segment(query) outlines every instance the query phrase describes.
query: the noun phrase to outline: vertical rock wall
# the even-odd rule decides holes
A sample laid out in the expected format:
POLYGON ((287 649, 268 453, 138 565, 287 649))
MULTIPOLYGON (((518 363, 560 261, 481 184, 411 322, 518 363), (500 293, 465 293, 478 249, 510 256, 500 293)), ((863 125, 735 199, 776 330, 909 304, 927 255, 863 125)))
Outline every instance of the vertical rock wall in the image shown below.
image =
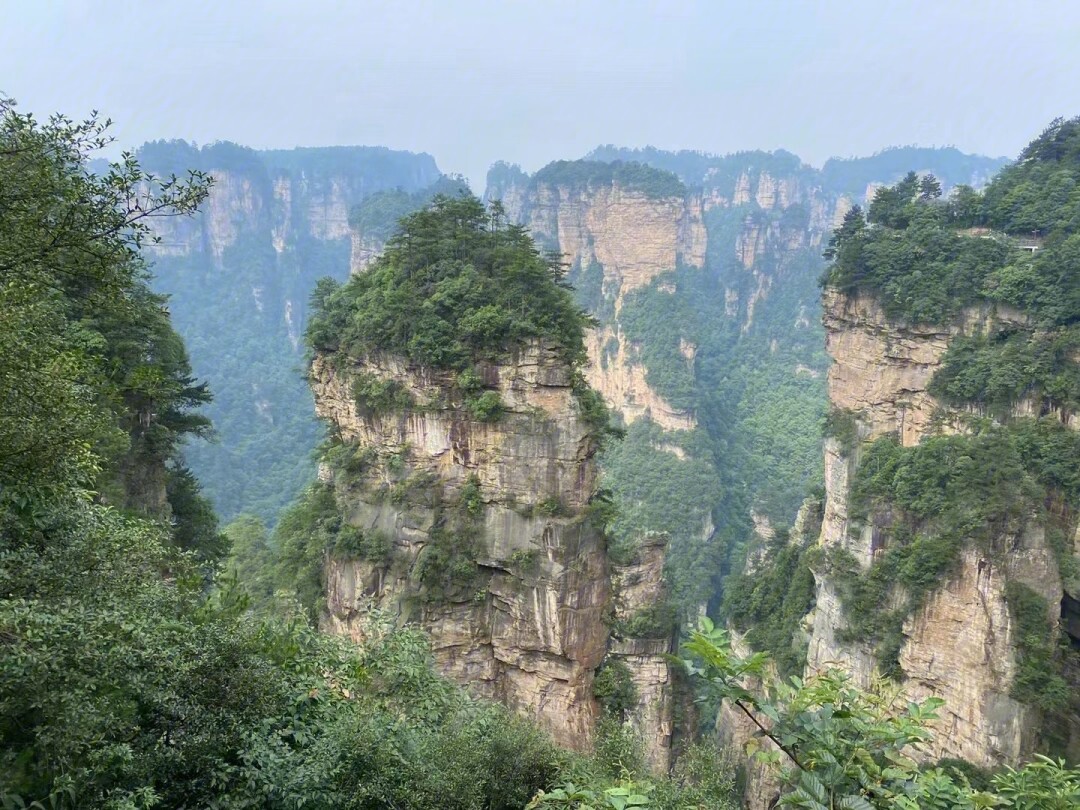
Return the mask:
POLYGON ((559 251, 570 265, 580 268, 596 263, 603 269, 603 297, 612 301, 613 314, 587 336, 589 383, 603 394, 608 403, 630 422, 647 415, 667 430, 689 430, 697 425, 693 413, 673 407, 645 381, 645 368, 638 358, 641 348, 625 337, 617 319, 625 296, 681 264, 694 267, 703 267, 707 240, 700 197, 655 197, 611 183, 582 188, 536 182, 524 186, 512 185, 501 189, 509 217, 525 225, 539 244, 559 251), (603 361, 606 346, 617 341, 620 347, 603 361))
POLYGON ((390 559, 374 562, 338 554, 327 561, 325 629, 355 637, 362 633, 365 615, 374 607, 421 626, 430 634, 437 664, 444 674, 537 720, 562 745, 587 748, 599 710, 592 693, 593 674, 605 655, 609 633, 603 617, 611 599, 609 568, 603 537, 589 522, 586 506, 595 489, 595 445, 573 399, 569 369, 554 351, 536 345, 508 361, 483 367, 484 383, 500 393, 506 412, 497 422, 478 422, 454 396, 452 374, 437 373, 390 357, 371 357, 357 366, 338 370, 328 358, 316 357, 311 375, 317 410, 347 442, 354 442, 371 456, 370 466, 357 478, 334 474, 337 499, 350 524, 366 532, 380 531, 393 541, 390 559), (453 570, 453 581, 464 587, 436 596, 425 588, 422 570, 450 510, 468 486, 478 486, 479 503, 473 510, 479 534, 471 562, 453 570), (417 404, 417 408, 378 416, 360 414, 351 392, 353 381, 360 372, 402 384, 417 404))
MULTIPOLYGON (((995 546, 1008 552, 992 556, 968 547, 954 575, 933 592, 921 609, 905 621, 899 663, 905 674, 905 689, 914 699, 933 695, 946 700, 930 756, 958 757, 986 767, 1015 762, 1030 753, 1036 741, 1038 713, 1010 696, 1016 665, 1016 628, 1005 602, 1005 579, 1024 583, 1048 600, 1057 620, 1063 589, 1055 558, 1046 541, 1044 527, 1032 521, 1016 536, 995 538, 995 546)), ((952 338, 998 326, 1023 324, 1023 315, 1003 308, 972 307, 951 326, 906 324, 889 320, 873 297, 825 291, 824 314, 828 351, 835 362, 828 375, 830 405, 853 412, 862 443, 892 433, 906 446, 913 446, 935 429, 961 430, 958 419, 926 390, 952 338)), ((823 548, 843 547, 866 569, 881 552, 873 523, 853 527, 848 515, 850 482, 858 459, 858 448, 846 448, 834 438, 825 443, 826 499, 820 542, 823 548)), ((846 625, 840 593, 827 575, 820 574, 808 658, 810 670, 836 664, 848 669, 863 686, 871 681, 876 664, 870 645, 841 641, 838 632, 846 625)))

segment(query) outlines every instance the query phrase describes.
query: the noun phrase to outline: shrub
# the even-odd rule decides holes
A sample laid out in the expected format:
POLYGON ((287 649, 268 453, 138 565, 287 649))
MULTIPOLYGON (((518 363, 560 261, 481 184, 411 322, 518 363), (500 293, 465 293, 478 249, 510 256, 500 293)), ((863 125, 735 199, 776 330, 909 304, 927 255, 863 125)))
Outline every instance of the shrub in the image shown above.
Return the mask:
POLYGON ((1006 583, 1006 600, 1010 614, 1016 624, 1014 636, 1016 643, 1017 670, 1011 693, 1015 699, 1048 712, 1060 712, 1069 705, 1070 691, 1068 684, 1060 674, 1057 660, 1059 656, 1055 647, 1055 629, 1049 618, 1049 606, 1046 600, 1027 585, 1011 581, 1006 583))
POLYGON ((387 532, 379 529, 371 529, 363 530, 358 527, 344 524, 338 532, 333 551, 336 555, 362 559, 381 564, 387 563, 391 558, 394 546, 393 539, 387 532))
POLYGON ((622 660, 608 656, 598 670, 593 682, 593 693, 606 714, 621 721, 636 707, 638 696, 628 667, 622 660))
POLYGON ((465 401, 465 407, 475 420, 487 423, 499 422, 505 411, 505 406, 498 391, 486 391, 478 396, 469 397, 465 401))
POLYGON ((625 638, 671 638, 677 626, 677 617, 675 607, 666 600, 640 607, 633 615, 613 628, 616 634, 625 638))
POLYGON ((478 476, 474 474, 468 477, 459 495, 458 502, 459 506, 464 509, 467 515, 471 518, 475 519, 482 516, 484 508, 484 502, 482 498, 480 483, 478 476))
POLYGON ((855 414, 848 410, 835 407, 831 407, 827 413, 823 427, 823 435, 827 438, 832 438, 836 439, 845 455, 850 455, 856 448, 858 441, 858 427, 855 414))
POLYGON ((796 675, 802 672, 806 662, 806 644, 797 638, 799 624, 815 604, 816 591, 814 578, 809 566, 810 552, 815 549, 814 538, 801 545, 790 543, 786 532, 779 532, 767 547, 764 561, 756 571, 730 575, 724 582, 723 610, 738 629, 746 633, 746 639, 753 649, 769 653, 774 659, 780 672, 785 675, 796 675))
POLYGON ((413 407, 415 403, 414 397, 400 381, 392 379, 382 379, 369 372, 360 372, 355 374, 352 384, 352 391, 358 412, 361 416, 372 418, 400 412, 413 407))
POLYGON ((550 517, 565 516, 569 514, 569 510, 562 502, 557 495, 553 495, 541 500, 537 505, 536 510, 541 516, 550 517))

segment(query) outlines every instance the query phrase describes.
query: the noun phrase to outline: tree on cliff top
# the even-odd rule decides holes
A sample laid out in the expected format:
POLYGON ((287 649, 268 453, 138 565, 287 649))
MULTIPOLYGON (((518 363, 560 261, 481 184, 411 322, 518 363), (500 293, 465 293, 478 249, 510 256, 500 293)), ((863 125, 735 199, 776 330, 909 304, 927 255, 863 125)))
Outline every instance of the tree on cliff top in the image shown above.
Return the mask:
POLYGON ((1053 327, 1075 324, 1080 318, 1080 185, 1080 119, 1056 119, 1024 149, 1016 162, 1002 171, 981 194, 962 187, 948 201, 937 198, 941 187, 930 177, 919 178, 912 172, 894 186, 879 188, 867 212, 865 227, 857 227, 852 213, 836 231, 825 256, 833 261, 822 282, 845 293, 860 290, 875 294, 889 316, 914 322, 945 323, 964 307, 980 300, 1004 303, 1026 311, 1039 325, 1053 327), (975 224, 990 226, 998 234, 993 238, 976 238, 989 235, 963 230, 975 224))
POLYGON ((564 279, 565 268, 557 257, 543 256, 522 226, 507 224, 496 209, 487 210, 475 196, 464 194, 455 198, 438 196, 429 207, 404 217, 382 256, 366 271, 338 288, 322 282, 313 301, 314 312, 306 338, 313 349, 357 356, 376 350, 402 354, 416 362, 439 368, 463 369, 476 359, 494 358, 536 339, 556 344, 572 366, 584 361, 583 331, 592 321, 578 308, 564 279))

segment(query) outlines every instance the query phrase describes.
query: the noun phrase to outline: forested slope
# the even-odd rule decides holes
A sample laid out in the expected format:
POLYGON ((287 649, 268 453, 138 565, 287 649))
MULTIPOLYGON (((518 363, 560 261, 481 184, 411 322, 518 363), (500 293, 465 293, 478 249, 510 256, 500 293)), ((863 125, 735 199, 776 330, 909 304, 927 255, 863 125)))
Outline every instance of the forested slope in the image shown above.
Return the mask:
MULTIPOLYGON (((177 439, 205 429, 206 388, 191 375, 161 299, 150 293, 140 247, 159 230, 150 221, 189 213, 205 196, 204 177, 163 181, 147 176, 132 159, 86 174, 87 161, 107 140, 106 128, 95 119, 78 125, 59 117, 40 123, 0 103, 0 461, 0 805, 13 808, 322 808, 446 810, 641 808, 692 810, 733 806, 730 770, 710 746, 689 746, 670 778, 649 778, 624 726, 591 756, 569 755, 521 718, 470 697, 433 673, 428 641, 414 629, 396 630, 372 616, 359 645, 314 633, 297 604, 269 602, 257 616, 243 587, 214 569, 224 549, 205 508, 202 521, 189 520, 173 490, 148 507, 148 470, 178 469, 177 439)), ((1075 807, 1080 775, 1047 761, 995 776, 986 794, 939 770, 916 770, 902 752, 925 737, 933 706, 888 707, 832 677, 785 693, 773 708, 741 689, 739 698, 774 719, 777 740, 797 731, 788 792, 793 802, 842 800, 838 806, 917 807, 916 800, 954 798, 957 806, 1075 807), (837 757, 859 766, 840 770, 837 757)), ((698 682, 722 688, 734 668, 761 673, 761 661, 746 667, 707 625, 687 650, 698 682)), ((565 338, 579 317, 565 292, 547 279, 534 316, 516 327, 519 337, 565 338)), ((596 695, 616 718, 625 704, 626 684, 613 666, 596 695)), ((458 313, 474 328, 507 322, 482 308, 458 313)), ((331 527, 295 519, 296 541, 331 527)), ((493 333, 481 330, 470 337, 481 351, 497 351, 493 333)), ((531 280, 552 266, 530 253, 531 280)), ((345 294, 327 315, 362 303, 345 294)), ((364 350, 367 335, 349 333, 350 348, 364 350)))
POLYGON ((210 384, 217 395, 206 411, 216 427, 215 442, 191 444, 186 454, 220 515, 228 519, 245 510, 270 523, 314 475, 313 451, 321 437, 304 377, 301 337, 307 320, 308 301, 317 279, 325 276, 346 279, 350 265, 349 215, 355 204, 380 191, 415 192, 438 180, 440 174, 431 156, 371 147, 337 147, 258 151, 225 142, 196 147, 180 140, 142 145, 137 155, 147 170, 161 174, 195 167, 215 179, 209 198, 195 219, 158 223, 160 243, 146 247, 154 262, 154 289, 170 296, 169 307, 178 330, 188 342, 195 372, 210 384))
POLYGON ((815 574, 817 607, 807 637, 798 610, 787 617, 786 632, 761 633, 773 620, 765 610, 735 609, 736 622, 756 645, 782 651, 808 647, 811 666, 843 660, 862 684, 880 671, 914 694, 937 694, 954 707, 949 731, 935 743, 938 755, 959 756, 986 766, 1013 761, 1038 748, 1078 756, 1080 736, 1076 615, 1078 491, 1074 475, 1080 458, 1076 411, 1080 400, 1077 323, 1080 313, 1077 214, 1080 209, 1080 124, 1075 120, 1054 122, 981 192, 962 186, 946 197, 937 178, 910 173, 896 184, 877 190, 867 210, 849 210, 827 249, 832 262, 823 278, 828 347, 832 357, 826 498, 820 548, 780 547, 737 583, 744 602, 763 608, 782 603, 791 585, 815 574), (788 575, 772 579, 766 572, 783 557, 788 575))

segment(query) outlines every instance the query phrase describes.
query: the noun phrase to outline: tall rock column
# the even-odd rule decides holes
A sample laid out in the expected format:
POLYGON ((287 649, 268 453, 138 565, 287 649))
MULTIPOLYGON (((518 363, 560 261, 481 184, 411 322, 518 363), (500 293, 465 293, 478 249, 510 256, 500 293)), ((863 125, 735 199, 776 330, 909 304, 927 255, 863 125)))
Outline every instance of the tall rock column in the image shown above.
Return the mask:
MULTIPOLYGON (((905 690, 913 699, 936 696, 945 701, 929 756, 961 758, 985 767, 1017 762, 1034 749, 1039 721, 1038 712, 1012 696, 1017 668, 1018 629, 1006 604, 1006 581, 1022 582, 1048 601, 1056 621, 1062 598, 1062 580, 1043 525, 1032 517, 1019 532, 994 538, 995 555, 968 544, 952 572, 904 622, 898 661, 905 690)), ((826 503, 819 545, 826 551, 845 549, 864 571, 886 552, 885 537, 891 516, 883 514, 856 521, 851 514, 851 484, 867 442, 892 434, 905 447, 912 447, 932 433, 963 431, 963 413, 946 407, 927 391, 951 341, 957 337, 1026 323, 1022 313, 988 305, 968 308, 949 326, 911 324, 889 319, 873 296, 845 295, 828 289, 823 300, 828 352, 834 361, 828 377, 830 406, 848 412, 857 435, 845 439, 831 438, 825 442, 826 503)), ((850 672, 861 685, 870 685, 878 663, 872 643, 848 640, 843 631, 848 626, 840 583, 825 569, 817 571, 817 597, 808 655, 810 671, 837 664, 850 672)), ((1018 413, 1030 410, 1031 403, 1020 403, 1018 413)))
POLYGON ((571 384, 571 371, 555 351, 535 343, 505 361, 480 366, 485 388, 498 393, 503 409, 498 419, 478 416, 456 388, 456 375, 410 364, 395 356, 370 356, 347 367, 336 367, 330 357, 316 356, 310 375, 318 414, 330 422, 344 446, 355 452, 349 464, 323 471, 358 542, 333 552, 327 562, 325 630, 360 637, 369 611, 376 609, 421 626, 430 634, 437 666, 449 677, 536 720, 562 745, 581 749, 589 745, 599 710, 592 693, 593 674, 605 655, 609 633, 603 617, 610 600, 609 568, 603 536, 590 521, 587 506, 596 486, 595 440, 579 410, 571 384), (385 383, 395 388, 398 407, 374 414, 355 397, 358 381, 385 383))

